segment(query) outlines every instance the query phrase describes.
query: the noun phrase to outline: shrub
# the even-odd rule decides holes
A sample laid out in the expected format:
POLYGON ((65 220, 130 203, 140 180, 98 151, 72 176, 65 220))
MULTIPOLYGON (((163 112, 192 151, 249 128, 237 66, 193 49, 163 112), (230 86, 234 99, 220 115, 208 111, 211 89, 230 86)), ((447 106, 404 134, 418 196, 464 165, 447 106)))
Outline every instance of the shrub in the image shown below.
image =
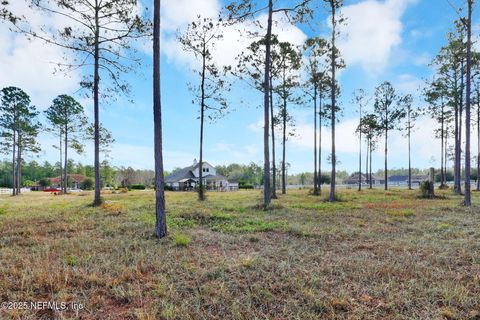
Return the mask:
POLYGON ((246 184, 242 183, 240 184, 239 185, 239 189, 254 189, 254 188, 253 184, 246 184))
POLYGON ((146 188, 146 186, 142 184, 133 184, 135 185, 131 185, 127 188, 130 190, 145 190, 146 188))
POLYGON ((81 184, 81 189, 84 190, 92 190, 94 187, 94 180, 90 178, 86 178, 81 184))
POLYGON ((23 182, 23 185, 26 187, 31 187, 35 186, 35 182, 30 180, 27 180, 23 182))
POLYGON ((39 185, 43 187, 47 187, 51 185, 51 183, 50 179, 44 178, 39 181, 39 185))
POLYGON ((430 181, 422 181, 420 185, 421 197, 424 198, 429 198, 433 197, 433 194, 431 194, 431 189, 433 189, 433 187, 430 181))

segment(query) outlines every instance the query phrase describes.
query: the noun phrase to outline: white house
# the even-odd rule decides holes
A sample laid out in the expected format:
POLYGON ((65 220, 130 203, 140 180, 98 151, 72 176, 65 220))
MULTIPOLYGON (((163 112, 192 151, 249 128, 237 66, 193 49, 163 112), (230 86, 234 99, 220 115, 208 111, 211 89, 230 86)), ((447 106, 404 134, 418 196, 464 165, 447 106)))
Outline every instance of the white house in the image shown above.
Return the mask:
MULTIPOLYGON (((165 178, 166 185, 172 189, 178 191, 185 191, 194 190, 197 186, 199 182, 199 164, 195 159, 193 165, 173 172, 169 176, 165 178)), ((224 191, 231 191, 238 190, 238 181, 229 180, 224 176, 217 174, 215 167, 207 162, 203 162, 202 173, 203 184, 207 190, 224 191)))

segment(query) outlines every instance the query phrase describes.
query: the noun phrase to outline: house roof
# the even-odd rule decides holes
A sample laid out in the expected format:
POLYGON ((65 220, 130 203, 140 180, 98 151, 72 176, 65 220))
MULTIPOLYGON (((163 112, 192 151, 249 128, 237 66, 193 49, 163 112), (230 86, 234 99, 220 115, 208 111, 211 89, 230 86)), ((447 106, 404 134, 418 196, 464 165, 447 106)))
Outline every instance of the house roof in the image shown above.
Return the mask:
POLYGON ((389 182, 406 182, 408 180, 408 176, 399 175, 396 175, 388 177, 389 182))
MULTIPOLYGON (((87 177, 84 176, 80 174, 67 174, 68 177, 71 181, 79 183, 82 183, 87 177)), ((59 175, 58 177, 48 178, 51 182, 53 184, 58 184, 61 182, 61 178, 59 175)))
MULTIPOLYGON (((170 183, 181 182, 181 180, 196 179, 195 174, 194 176, 193 171, 197 169, 199 167, 199 163, 194 164, 194 165, 184 168, 175 171, 165 178, 165 183, 170 183)), ((219 175, 215 176, 209 175, 211 176, 210 178, 208 174, 203 177, 208 180, 225 180, 226 178, 222 176, 219 175), (219 178, 214 178, 217 177, 219 178)), ((203 161, 203 166, 208 165, 212 167, 214 167, 208 163, 209 162, 203 161)))
POLYGON ((205 176, 204 175, 204 179, 209 180, 214 180, 218 181, 225 180, 227 179, 223 176, 221 175, 212 175, 210 174, 205 176))
POLYGON ((165 178, 165 182, 170 183, 179 182, 180 180, 189 179, 194 179, 195 177, 192 172, 194 170, 199 166, 197 165, 193 165, 195 166, 191 166, 181 169, 175 171, 165 178))
POLYGON ((413 175, 412 178, 412 180, 428 180, 428 175, 413 175))
MULTIPOLYGON (((359 173, 353 173, 348 177, 344 179, 344 182, 347 183, 357 183, 359 179, 359 173)), ((362 173, 361 176, 361 181, 365 181, 369 179, 367 177, 366 175, 362 173)))

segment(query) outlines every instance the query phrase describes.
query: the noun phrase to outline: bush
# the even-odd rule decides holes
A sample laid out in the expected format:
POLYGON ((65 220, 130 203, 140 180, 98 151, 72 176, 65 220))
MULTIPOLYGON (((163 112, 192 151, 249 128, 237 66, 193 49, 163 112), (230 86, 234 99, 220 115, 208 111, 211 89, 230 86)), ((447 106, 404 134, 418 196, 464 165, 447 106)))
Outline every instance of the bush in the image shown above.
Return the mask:
POLYGON ((424 198, 429 198, 433 197, 433 194, 431 194, 431 189, 432 191, 433 187, 430 181, 422 181, 420 185, 421 197, 424 198))
POLYGON ((39 185, 43 187, 47 187, 51 185, 51 183, 50 179, 44 178, 39 181, 39 185))
POLYGON ((328 175, 322 174, 320 177, 320 184, 330 184, 331 182, 331 177, 328 175))
POLYGON ((241 183, 239 185, 239 189, 254 189, 254 185, 253 184, 249 184, 241 183))
POLYGON ((93 190, 94 186, 94 180, 90 178, 86 178, 81 184, 81 189, 84 190, 93 190))
POLYGON ((142 184, 133 184, 135 185, 131 185, 127 188, 130 190, 145 190, 146 188, 146 186, 142 184))
POLYGON ((35 186, 35 182, 30 180, 27 180, 23 182, 23 185, 26 187, 31 187, 35 186))

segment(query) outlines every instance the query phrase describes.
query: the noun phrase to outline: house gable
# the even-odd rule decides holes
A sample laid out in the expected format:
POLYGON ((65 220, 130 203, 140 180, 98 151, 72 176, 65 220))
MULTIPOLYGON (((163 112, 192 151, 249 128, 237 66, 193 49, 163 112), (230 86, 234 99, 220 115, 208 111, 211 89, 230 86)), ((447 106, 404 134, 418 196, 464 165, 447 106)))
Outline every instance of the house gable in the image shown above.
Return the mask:
MULTIPOLYGON (((203 162, 202 170, 203 172, 203 176, 207 176, 210 175, 215 176, 217 175, 215 167, 214 167, 207 162, 203 162)), ((192 171, 193 175, 197 178, 199 177, 199 166, 198 163, 192 171)))

